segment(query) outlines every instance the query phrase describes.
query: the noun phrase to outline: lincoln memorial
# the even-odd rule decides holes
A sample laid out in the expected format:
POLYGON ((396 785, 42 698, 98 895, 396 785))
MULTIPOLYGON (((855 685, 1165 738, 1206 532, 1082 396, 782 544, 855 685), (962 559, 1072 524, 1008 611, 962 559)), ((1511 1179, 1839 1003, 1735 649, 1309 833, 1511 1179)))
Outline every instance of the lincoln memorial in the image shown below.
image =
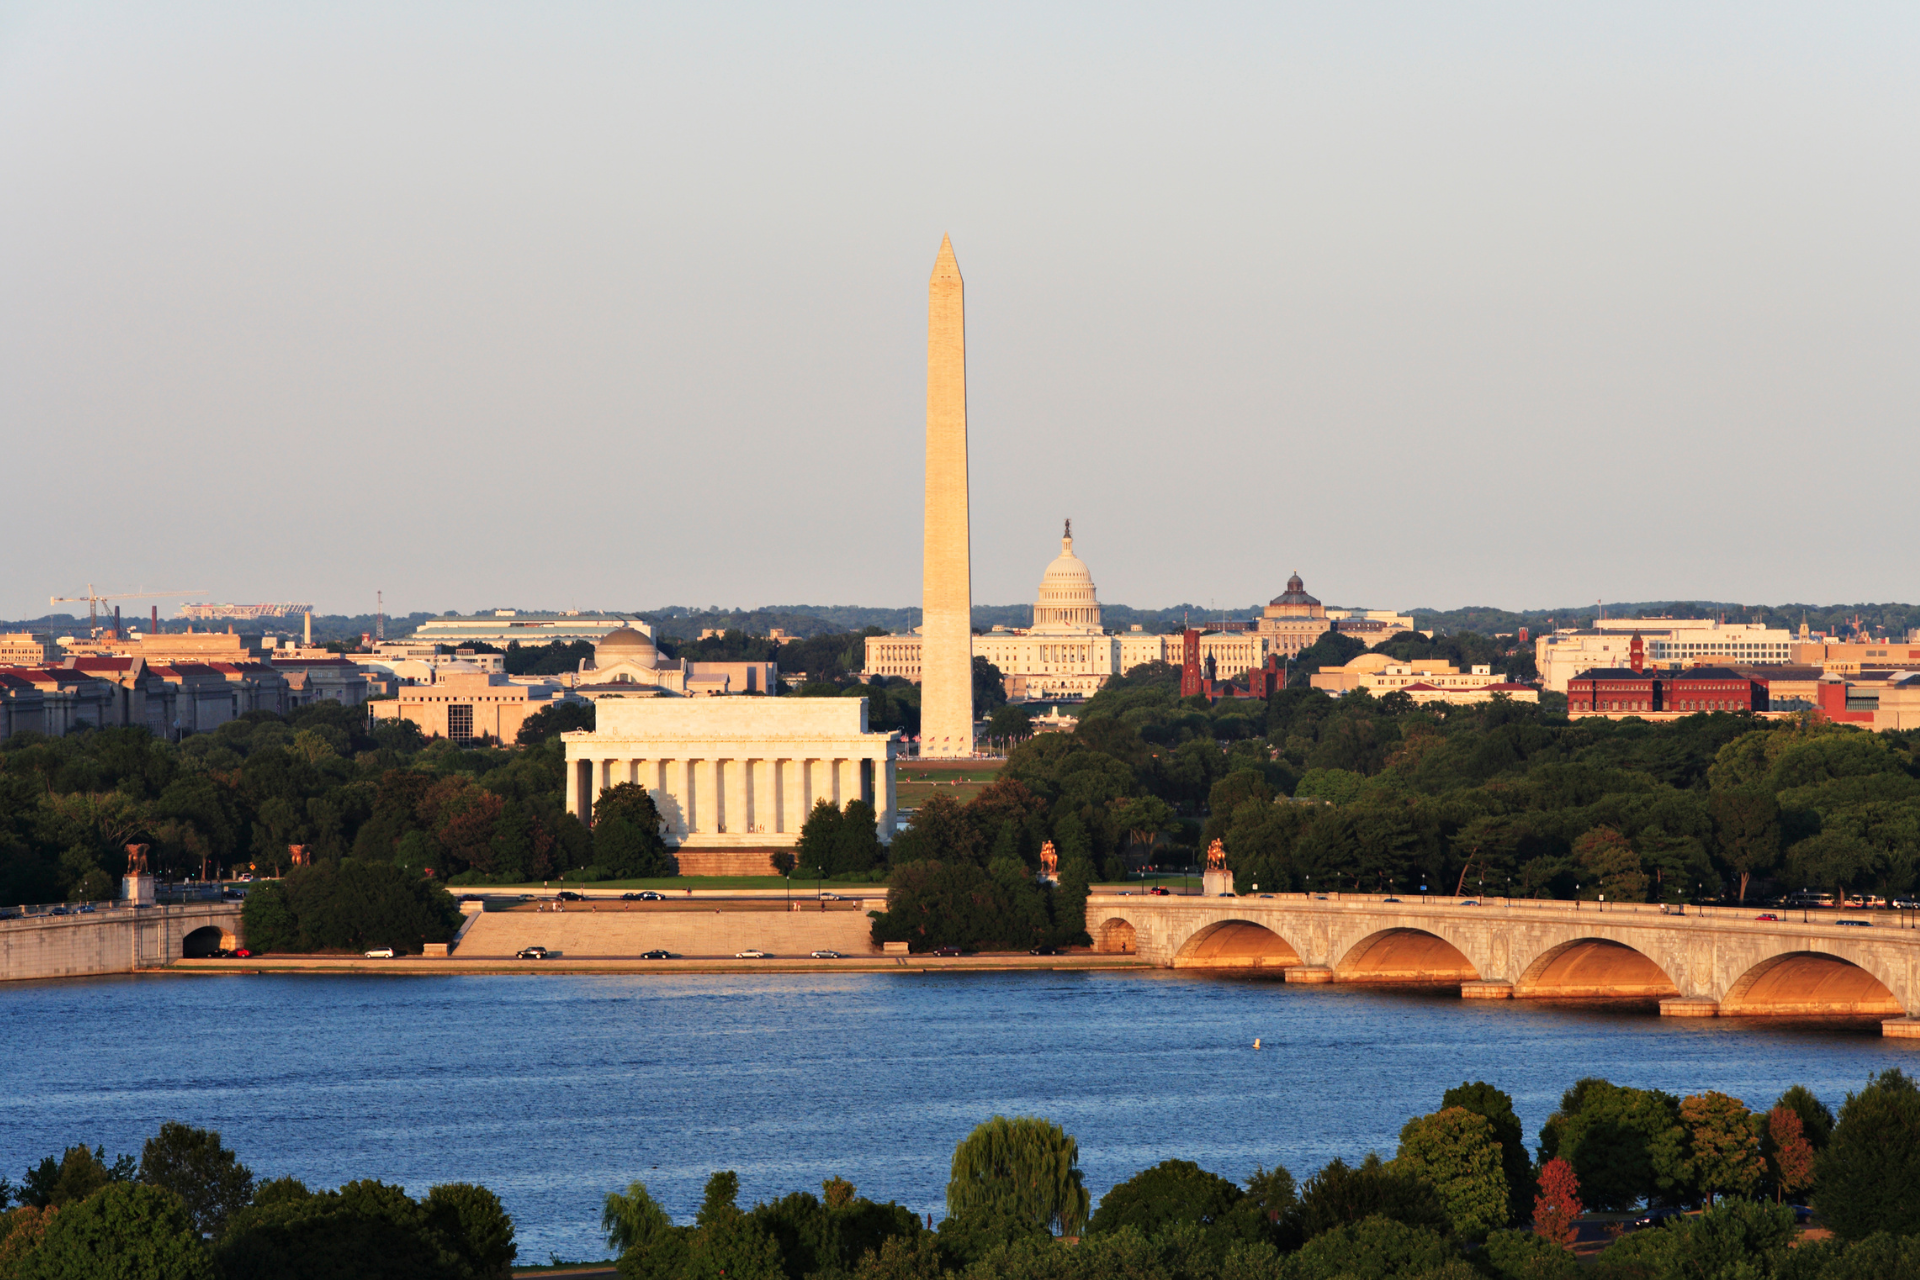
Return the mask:
POLYGON ((895 760, 898 746, 891 734, 868 732, 865 698, 736 697, 704 698, 655 696, 597 698, 595 730, 564 733, 567 809, 586 822, 601 791, 626 782, 645 786, 663 816, 665 842, 677 849, 793 846, 809 811, 822 798, 843 809, 853 799, 865 799, 877 812, 879 839, 890 842, 895 826, 895 760))

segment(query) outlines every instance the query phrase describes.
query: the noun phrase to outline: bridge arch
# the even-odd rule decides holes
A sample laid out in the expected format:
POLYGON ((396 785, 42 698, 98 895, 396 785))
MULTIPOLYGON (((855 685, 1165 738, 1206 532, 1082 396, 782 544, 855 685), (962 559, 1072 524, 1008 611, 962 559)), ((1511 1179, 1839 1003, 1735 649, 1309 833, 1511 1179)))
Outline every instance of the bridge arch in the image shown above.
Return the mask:
POLYGON ((1515 998, 1569 999, 1592 998, 1661 998, 1679 995, 1678 987, 1664 969, 1644 953, 1623 943, 1600 937, 1581 937, 1550 947, 1531 962, 1514 985, 1515 998))
POLYGON ((1720 1003, 1721 1016, 1898 1016, 1906 1012, 1887 984, 1867 968, 1827 952, 1799 951, 1775 955, 1751 967, 1731 984, 1720 1003))
POLYGON ((1334 968, 1334 980, 1340 982, 1452 985, 1482 978, 1476 966, 1457 946, 1437 934, 1416 928, 1396 927, 1370 933, 1350 946, 1334 968))
POLYGON ((1137 952, 1136 928, 1132 922, 1120 917, 1111 917, 1089 929, 1093 952, 1113 954, 1137 952))
POLYGON ((219 950, 231 950, 238 946, 237 938, 232 932, 217 925, 207 925, 190 931, 182 937, 181 950, 182 958, 189 958, 210 956, 219 950))
POLYGON ((1171 961, 1174 968, 1282 968, 1302 965, 1302 960, 1297 950, 1283 937, 1265 926, 1247 920, 1229 919, 1209 924, 1192 935, 1180 948, 1171 961))

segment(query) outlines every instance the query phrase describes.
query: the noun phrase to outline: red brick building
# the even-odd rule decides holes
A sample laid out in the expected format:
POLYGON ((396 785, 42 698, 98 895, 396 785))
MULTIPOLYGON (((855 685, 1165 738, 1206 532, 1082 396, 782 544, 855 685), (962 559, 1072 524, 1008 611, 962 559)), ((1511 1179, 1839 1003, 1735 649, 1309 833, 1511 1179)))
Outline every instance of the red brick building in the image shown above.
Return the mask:
POLYGON ((1752 712, 1768 710, 1766 685, 1725 667, 1701 667, 1660 674, 1617 668, 1588 670, 1568 682, 1568 716, 1601 715, 1617 718, 1640 714, 1661 714, 1671 716, 1720 712, 1752 712))
POLYGON ((1599 668, 1586 671, 1568 682, 1568 716, 1599 714, 1614 715, 1661 711, 1659 681, 1653 676, 1626 668, 1599 668))

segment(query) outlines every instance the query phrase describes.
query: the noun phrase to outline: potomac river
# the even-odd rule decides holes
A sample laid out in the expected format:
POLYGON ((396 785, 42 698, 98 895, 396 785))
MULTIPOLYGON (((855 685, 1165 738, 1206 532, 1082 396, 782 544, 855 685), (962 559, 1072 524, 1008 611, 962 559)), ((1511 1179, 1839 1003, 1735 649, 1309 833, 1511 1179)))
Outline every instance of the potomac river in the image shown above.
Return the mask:
POLYGON ((738 1171, 744 1205, 844 1175, 866 1195, 940 1215, 951 1148, 991 1113, 1046 1115, 1075 1135, 1094 1197, 1144 1166, 1178 1156, 1233 1178, 1278 1161, 1302 1179, 1331 1158, 1392 1153, 1405 1118, 1437 1108, 1446 1087, 1483 1077, 1513 1095, 1530 1142, 1564 1089, 1585 1074, 1682 1094, 1717 1088, 1764 1108, 1790 1083, 1806 1083, 1833 1107, 1884 1066, 1920 1064, 1920 1043, 1882 1039, 1872 1023, 1819 1025, 1658 1018, 1650 1009, 1555 1006, 1152 971, 586 976, 146 976, 7 985, 0 993, 11 1049, 0 1063, 0 1174, 17 1181, 30 1162, 79 1141, 133 1154, 164 1119, 216 1128, 260 1178, 293 1174, 315 1188, 372 1176, 422 1194, 435 1181, 476 1181, 496 1190, 515 1219, 523 1263, 605 1256, 596 1228, 605 1192, 644 1179, 678 1221, 690 1221, 710 1170, 738 1171))

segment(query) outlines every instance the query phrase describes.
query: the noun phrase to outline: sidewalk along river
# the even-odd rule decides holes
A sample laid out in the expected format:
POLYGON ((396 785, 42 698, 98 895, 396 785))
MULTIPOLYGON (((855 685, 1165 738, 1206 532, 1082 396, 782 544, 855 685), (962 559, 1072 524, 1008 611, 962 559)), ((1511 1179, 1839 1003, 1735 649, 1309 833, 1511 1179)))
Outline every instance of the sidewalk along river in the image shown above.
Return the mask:
POLYGON ((1531 1141, 1567 1086, 1586 1074, 1682 1094, 1717 1088, 1762 1108, 1799 1082, 1834 1106, 1882 1067, 1920 1063, 1920 1044, 1881 1039, 1874 1024, 1660 1019, 1651 1009, 1464 1002, 1455 994, 1375 991, 1157 971, 1105 972, 575 976, 561 983, 517 976, 150 976, 17 984, 0 991, 15 1047, 0 1063, 0 1174, 17 1181, 30 1163, 79 1141, 133 1154, 165 1119, 216 1128, 260 1178, 293 1174, 315 1188, 371 1176, 421 1193, 437 1181, 478 1181, 496 1190, 516 1220, 522 1261, 604 1256, 596 1228, 604 1194, 641 1178, 680 1221, 690 1221, 711 1170, 736 1170, 746 1204, 846 1176, 866 1195, 940 1217, 951 1149, 991 1113, 1049 1116, 1077 1137, 1093 1195, 1163 1158, 1185 1157, 1234 1180, 1277 1160, 1302 1179, 1334 1156, 1392 1155, 1400 1126, 1465 1079, 1485 1079, 1512 1094, 1531 1141))

